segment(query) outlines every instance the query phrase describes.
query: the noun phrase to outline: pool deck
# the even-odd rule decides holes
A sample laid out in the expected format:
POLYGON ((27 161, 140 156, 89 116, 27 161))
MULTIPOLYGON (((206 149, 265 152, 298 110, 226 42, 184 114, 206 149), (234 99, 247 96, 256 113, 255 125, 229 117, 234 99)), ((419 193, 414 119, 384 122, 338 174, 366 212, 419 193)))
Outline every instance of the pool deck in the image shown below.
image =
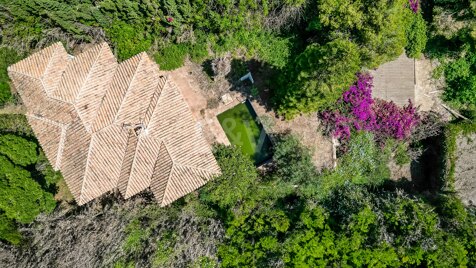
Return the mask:
MULTIPOLYGON (((205 137, 210 144, 218 143, 227 145, 231 144, 226 135, 217 118, 217 115, 225 111, 246 100, 246 96, 236 91, 226 90, 225 92, 231 95, 232 101, 226 105, 220 102, 217 108, 211 109, 207 107, 207 98, 205 93, 200 87, 199 83, 196 79, 196 74, 192 74, 191 68, 187 65, 173 71, 174 82, 178 85, 184 98, 190 107, 194 117, 199 123, 205 137)), ((317 168, 321 169, 325 167, 330 168, 333 166, 332 153, 332 142, 319 131, 320 123, 316 115, 303 115, 291 120, 287 121, 277 117, 273 111, 267 110, 265 106, 256 101, 251 100, 251 103, 258 116, 266 116, 272 119, 274 125, 271 132, 267 130, 268 134, 289 132, 299 137, 304 146, 308 147, 312 152, 312 159, 317 168)))
POLYGON ((207 109, 207 101, 196 84, 197 84, 189 73, 186 67, 183 67, 171 72, 175 75, 171 76, 180 89, 183 96, 190 108, 195 119, 199 122, 203 132, 204 132, 205 136, 210 144, 217 143, 228 145, 231 144, 226 135, 217 118, 217 115, 231 108, 245 100, 239 95, 231 94, 233 100, 230 104, 225 105, 220 102, 220 105, 214 109, 207 109))

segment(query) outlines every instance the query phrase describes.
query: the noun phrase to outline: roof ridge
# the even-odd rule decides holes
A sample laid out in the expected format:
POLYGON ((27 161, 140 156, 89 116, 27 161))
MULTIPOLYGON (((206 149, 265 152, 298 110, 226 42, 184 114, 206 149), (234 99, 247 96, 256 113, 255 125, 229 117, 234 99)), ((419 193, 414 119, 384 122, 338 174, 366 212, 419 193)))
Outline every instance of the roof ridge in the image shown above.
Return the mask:
MULTIPOLYGON (((73 99, 73 104, 77 103, 78 99, 81 94, 81 92, 87 83, 91 75, 92 71, 93 70, 102 54, 101 53, 104 47, 104 44, 106 43, 104 43, 96 45, 96 46, 100 46, 99 50, 96 57, 88 71, 88 73, 86 77, 82 83, 76 95, 74 101, 73 99)), ((93 50, 93 48, 92 48, 91 48, 86 51, 93 50)), ((81 54, 87 53, 85 52, 87 51, 80 53, 81 54)))
POLYGON ((65 126, 61 128, 61 133, 60 142, 57 154, 57 157, 54 169, 57 170, 59 170, 61 166, 62 158, 66 137, 67 126, 65 126))
POLYGON ((163 140, 161 145, 165 146, 164 147, 165 151, 169 157, 172 163, 172 168, 171 166, 170 171, 167 177, 167 182, 162 196, 162 200, 160 200, 160 206, 164 206, 164 199, 167 192, 167 190, 169 186, 171 178, 171 176, 174 170, 175 166, 175 164, 172 157, 167 148, 167 146, 165 142, 163 140))
POLYGON ((200 170, 210 174, 211 176, 215 175, 211 171, 204 168, 197 167, 195 166, 186 165, 179 163, 174 164, 181 167, 182 167, 194 169, 200 170))
MULTIPOLYGON (((94 145, 93 143, 95 139, 94 139, 93 135, 95 135, 95 133, 91 135, 91 139, 90 139, 88 151, 86 158, 85 169, 82 184, 80 192, 79 203, 82 204, 84 199, 83 192, 86 180, 85 176, 86 177, 87 176, 90 165, 89 166, 91 152, 94 145)), ((83 126, 84 128, 84 123, 83 126)))
POLYGON ((123 106, 124 101, 126 98, 128 93, 130 92, 131 86, 135 80, 136 79, 136 75, 141 66, 143 62, 143 56, 144 52, 142 52, 130 58, 131 59, 135 57, 140 57, 139 61, 137 64, 136 68, 132 77, 125 92, 120 105, 112 122, 115 123, 118 119, 120 113, 123 106))
MULTIPOLYGON (((61 42, 59 41, 54 43, 53 43, 31 54, 27 57, 23 59, 22 59, 14 64, 11 65, 7 67, 7 72, 14 71, 16 70, 11 70, 13 69, 17 66, 19 66, 19 64, 24 62, 30 58, 31 56, 36 54, 40 52, 41 51, 45 51, 45 50, 54 46, 59 45, 63 46, 61 42)), ((23 74, 23 73, 16 71, 17 73, 23 74)))

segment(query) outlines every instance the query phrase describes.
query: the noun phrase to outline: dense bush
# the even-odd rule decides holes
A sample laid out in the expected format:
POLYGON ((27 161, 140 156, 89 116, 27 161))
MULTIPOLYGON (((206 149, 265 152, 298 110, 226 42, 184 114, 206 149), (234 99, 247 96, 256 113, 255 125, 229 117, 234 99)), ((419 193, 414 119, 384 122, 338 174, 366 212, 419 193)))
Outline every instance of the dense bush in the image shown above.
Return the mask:
POLYGON ((23 166, 27 166, 36 163, 37 159, 37 145, 33 142, 27 140, 19 136, 11 134, 0 135, 0 153, 6 156, 15 164, 23 166))
POLYGON ((165 70, 172 70, 180 67, 183 65, 185 58, 187 54, 187 46, 183 44, 172 44, 166 47, 165 47, 155 54, 154 57, 156 61, 159 65, 160 69, 165 70))
POLYGON ((38 156, 38 146, 35 142, 30 140, 33 134, 24 115, 0 115, 0 239, 15 244, 21 243, 21 235, 17 229, 17 224, 23 224, 32 222, 39 213, 46 213, 52 211, 57 204, 52 195, 56 190, 55 184, 61 179, 61 174, 54 171, 42 152, 38 156))
POLYGON ((30 172, 17 166, 16 166, 3 156, 0 156, 0 210, 3 211, 8 218, 13 219, 21 223, 28 223, 34 220, 34 219, 39 213, 52 211, 55 207, 56 203, 51 193, 45 192, 37 182, 32 179, 30 172))
POLYGON ((7 47, 0 47, 0 107, 4 106, 4 105, 13 101, 13 97, 10 89, 9 82, 9 78, 7 72, 7 67, 12 64, 21 59, 15 50, 7 47))
POLYGON ((426 46, 427 40, 427 35, 426 31, 427 31, 426 23, 421 13, 412 14, 409 19, 408 28, 406 31, 406 35, 407 43, 405 48, 406 50, 406 54, 410 57, 415 58, 419 58, 424 50, 426 46))
POLYGON ((19 244, 21 241, 22 236, 21 235, 17 229, 17 227, 14 221, 6 216, 5 214, 1 213, 0 214, 0 239, 7 241, 15 245, 19 244))
MULTIPOLYGON (((195 61, 204 60, 208 55, 208 48, 217 49, 217 54, 227 51, 237 51, 244 48, 247 56, 283 66, 282 59, 287 50, 280 47, 281 43, 274 42, 276 34, 268 30, 264 25, 269 14, 279 13, 282 9, 299 8, 303 1, 264 1, 259 4, 246 1, 216 3, 199 1, 186 2, 173 0, 143 1, 121 0, 117 1, 105 0, 96 1, 88 0, 84 1, 74 0, 64 2, 56 0, 38 0, 27 2, 16 0, 2 2, 5 12, 0 15, 3 37, 2 42, 19 49, 28 51, 33 48, 45 46, 54 41, 61 41, 72 46, 84 42, 95 42, 105 39, 114 46, 114 50, 120 59, 125 59, 142 51, 159 52, 174 58, 169 61, 170 66, 161 62, 166 70, 179 66, 181 55, 178 60, 173 55, 177 53, 177 46, 192 44, 184 53, 190 53, 191 59, 195 61), (163 52, 169 48, 173 51, 163 52), (212 46, 219 42, 220 46, 212 46)), ((299 13, 295 12, 278 21, 283 25, 286 21, 292 24, 299 13)))
MULTIPOLYGON (((470 252, 474 251, 476 227, 470 222, 476 218, 464 208, 458 199, 450 196, 440 196, 436 202, 429 202, 417 196, 411 196, 400 190, 383 190, 376 186, 384 180, 386 171, 380 169, 387 165, 387 160, 373 141, 369 133, 355 136, 354 145, 344 157, 337 169, 309 179, 330 183, 336 179, 347 182, 336 185, 327 191, 328 195, 299 197, 299 186, 278 196, 260 195, 261 189, 273 184, 273 189, 287 188, 286 180, 280 177, 291 173, 278 171, 282 168, 294 170, 291 166, 302 167, 301 161, 291 161, 287 167, 277 164, 274 176, 258 179, 251 187, 246 198, 228 211, 222 219, 227 227, 226 236, 218 251, 222 267, 242 267, 246 266, 273 267, 280 265, 306 267, 335 266, 375 266, 390 267, 413 266, 470 266, 475 264, 476 256, 470 252)), ((293 139, 284 139, 281 152, 289 155, 290 159, 295 159, 296 151, 285 149, 300 147, 293 143, 293 139)), ((217 158, 222 165, 228 161, 235 164, 235 159, 217 158)))
POLYGON ((250 193, 251 188, 257 181, 258 175, 251 159, 243 154, 239 148, 235 147, 229 148, 222 145, 217 145, 214 149, 214 155, 218 160, 222 174, 206 185, 204 190, 201 195, 201 200, 215 204, 222 209, 226 209, 235 206, 244 200, 250 193))
POLYGON ((310 179, 304 183, 298 188, 304 197, 321 199, 330 195, 333 190, 347 184, 352 184, 371 185, 376 186, 381 185, 384 181, 390 177, 390 172, 387 164, 390 158, 390 151, 387 147, 382 149, 375 143, 373 134, 366 132, 359 132, 351 138, 346 152, 339 161, 336 169, 323 171, 317 178, 310 179))
POLYGON ((113 23, 111 28, 107 29, 107 34, 110 40, 114 45, 117 55, 120 60, 124 60, 129 58, 141 52, 146 51, 151 47, 152 42, 152 38, 150 38, 148 33, 144 32, 144 30, 133 26, 121 21, 117 21, 113 23))
POLYGON ((471 1, 459 1, 437 0, 428 12, 432 14, 433 20, 429 28, 430 38, 427 47, 427 51, 430 56, 439 60, 443 64, 440 68, 446 82, 446 87, 443 95, 443 99, 455 108, 465 110, 471 114, 476 110, 476 46, 476 37, 474 34, 474 21, 476 17, 476 5, 471 1))
POLYGON ((307 47, 295 60, 293 65, 289 69, 287 73, 281 77, 280 91, 278 93, 277 100, 280 105, 279 112, 288 118, 292 118, 301 112, 311 112, 326 106, 336 101, 346 86, 353 82, 355 74, 360 69, 360 61, 358 49, 356 45, 350 41, 337 39, 322 46, 314 44, 307 47))
POLYGON ((447 85, 443 96, 445 100, 451 102, 457 106, 463 108, 467 108, 476 109, 476 53, 468 51, 466 55, 448 63, 447 64, 444 69, 444 73, 447 85))

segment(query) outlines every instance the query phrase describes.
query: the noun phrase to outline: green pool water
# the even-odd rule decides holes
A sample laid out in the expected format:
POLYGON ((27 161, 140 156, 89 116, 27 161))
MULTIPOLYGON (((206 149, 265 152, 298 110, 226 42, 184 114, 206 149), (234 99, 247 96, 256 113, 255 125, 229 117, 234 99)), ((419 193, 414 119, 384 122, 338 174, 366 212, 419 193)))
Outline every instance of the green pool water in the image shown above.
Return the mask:
POLYGON ((262 126, 262 125, 257 122, 256 118, 257 116, 248 100, 237 105, 234 107, 218 115, 217 117, 231 144, 240 147, 244 154, 249 156, 253 160, 255 164, 259 164, 271 157, 271 143, 262 126))

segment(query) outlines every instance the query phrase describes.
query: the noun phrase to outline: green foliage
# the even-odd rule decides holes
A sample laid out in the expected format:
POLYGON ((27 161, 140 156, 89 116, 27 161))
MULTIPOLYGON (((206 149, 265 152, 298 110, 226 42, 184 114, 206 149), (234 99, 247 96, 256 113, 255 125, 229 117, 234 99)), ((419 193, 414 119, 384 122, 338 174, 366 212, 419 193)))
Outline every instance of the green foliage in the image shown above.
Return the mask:
POLYGON ((313 180, 304 185, 302 191, 305 196, 313 196, 319 198, 327 197, 334 189, 342 186, 348 183, 377 186, 382 184, 391 174, 387 165, 390 158, 390 152, 389 148, 380 149, 374 141, 373 134, 366 132, 362 132, 355 135, 350 139, 348 151, 341 158, 335 170, 324 171, 316 180, 313 180))
POLYGON ((466 55, 459 58, 446 64, 444 71, 447 86, 443 96, 445 100, 455 105, 459 108, 467 108, 476 110, 476 53, 468 51, 466 55))
MULTIPOLYGON (((55 208, 56 204, 52 194, 44 190, 47 188, 54 190, 55 179, 51 178, 45 172, 49 171, 53 173, 52 167, 48 163, 43 154, 38 157, 37 144, 25 138, 33 135, 31 130, 24 115, 6 115, 0 115, 0 239, 16 245, 21 242, 21 235, 16 228, 19 222, 21 224, 30 223, 40 213, 47 213, 51 211, 55 208)), ((61 175, 56 172, 59 177, 61 175)))
POLYGON ((135 266, 134 262, 126 262, 122 260, 115 262, 113 267, 116 268, 135 268, 135 266))
POLYGON ((0 133, 14 133, 23 136, 30 137, 34 137, 34 134, 31 128, 28 123, 27 119, 25 115, 17 114, 0 114, 0 133))
POLYGON ((230 226, 227 230, 226 236, 229 240, 226 244, 221 246, 218 253, 222 259, 221 267, 240 267, 244 266, 261 267, 267 266, 266 263, 271 263, 277 256, 280 250, 280 245, 278 237, 286 232, 290 226, 290 221, 284 212, 280 210, 268 209, 269 210, 256 212, 251 215, 243 215, 230 222, 230 226))
POLYGON ((1 213, 0 214, 0 239, 8 242, 14 245, 18 245, 21 241, 21 235, 17 230, 15 222, 11 219, 10 219, 5 215, 1 213))
POLYGON ((364 5, 362 1, 345 1, 327 0, 322 1, 318 1, 318 19, 321 26, 328 27, 334 31, 338 30, 342 30, 346 29, 353 28, 361 29, 365 19, 365 14, 361 11, 363 11, 364 5))
POLYGON ((43 151, 40 151, 40 153, 38 156, 38 161, 37 161, 35 166, 36 170, 40 172, 41 175, 44 180, 45 187, 48 188, 52 188, 56 186, 62 179, 63 181, 62 173, 61 175, 60 171, 55 171, 53 168, 49 163, 47 158, 43 151))
POLYGON ((164 267, 165 264, 167 264, 174 252, 173 247, 175 244, 175 234, 171 232, 167 233, 161 237, 157 244, 157 248, 155 258, 154 256, 153 266, 156 267, 164 267))
POLYGON ((118 58, 121 60, 127 59, 141 52, 146 51, 149 49, 152 43, 152 39, 141 29, 130 25, 124 22, 116 21, 110 29, 107 29, 107 33, 109 38, 114 45, 117 51, 118 58))
POLYGON ((134 219, 127 225, 125 230, 126 236, 123 246, 124 251, 132 255, 137 255, 141 253, 143 248, 143 242, 149 238, 150 234, 150 230, 142 226, 139 219, 134 219))
POLYGON ((39 184, 31 178, 31 175, 28 171, 16 166, 3 156, 0 156, 0 210, 3 210, 8 218, 13 219, 21 223, 30 223, 39 213, 46 212, 50 212, 55 208, 56 203, 51 193, 44 192, 39 184))
POLYGON ((184 62, 185 58, 187 54, 187 49, 186 45, 182 44, 170 44, 162 49, 153 56, 158 64, 161 70, 173 70, 178 68, 182 66, 184 62))
POLYGON ((457 147, 456 143, 458 136, 463 135, 467 135, 472 133, 476 133, 476 123, 472 122, 462 122, 460 123, 450 124, 446 126, 444 133, 444 158, 446 162, 445 167, 444 183, 446 188, 451 191, 454 191, 455 173, 455 169, 457 158, 457 147))
MULTIPOLYGON (((408 28, 406 31, 406 35, 407 43, 405 48, 406 50, 406 54, 410 57, 415 58, 419 58, 424 50, 426 46, 427 40, 427 30, 426 23, 421 13, 411 14, 410 21, 412 22, 408 23, 408 28)), ((413 12, 408 11, 409 13, 413 12)))
POLYGON ((225 209, 233 207, 243 201, 250 193, 252 187, 256 182, 258 175, 255 167, 252 161, 248 156, 244 155, 240 149, 236 147, 227 147, 223 145, 217 145, 214 149, 214 154, 220 166, 222 174, 211 181, 206 185, 201 193, 200 197, 203 201, 215 204, 220 208, 225 209))
POLYGON ((4 106, 4 105, 13 101, 13 96, 12 96, 9 84, 9 78, 7 72, 7 67, 20 59, 19 55, 17 53, 14 49, 6 47, 0 47, 0 107, 4 106))
POLYGON ((219 267, 219 263, 215 260, 208 257, 200 257, 189 267, 192 268, 215 268, 219 267))
POLYGON ((23 166, 27 166, 36 163, 37 159, 37 147, 36 143, 27 140, 19 136, 11 134, 0 135, 0 153, 8 157, 14 164, 23 166))
POLYGON ((360 68, 360 58, 357 45, 350 41, 341 39, 337 39, 322 46, 313 44, 308 46, 305 51, 298 56, 295 61, 288 74, 283 76, 278 94, 279 101, 280 105, 279 112, 289 118, 296 116, 300 112, 310 112, 315 111, 335 102, 339 97, 345 88, 349 86, 355 78, 355 74, 360 68))
POLYGON ((476 32, 474 26, 474 22, 476 17, 474 1, 435 1, 431 11, 433 22, 429 30, 429 36, 430 40, 427 46, 427 52, 431 57, 438 58, 442 65, 442 69, 446 83, 445 91, 443 95, 443 99, 456 109, 468 110, 466 111, 473 114, 476 109, 476 81, 475 77, 476 73, 476 32))
POLYGON ((406 164, 410 163, 411 159, 409 155, 408 154, 408 148, 406 144, 401 142, 397 144, 394 157, 396 164, 401 166, 406 164))
POLYGON ((317 172, 313 163, 312 160, 310 151, 302 145, 296 137, 292 136, 286 136, 279 140, 274 148, 273 158, 275 165, 275 172, 273 172, 273 176, 277 179, 292 184, 290 185, 303 184, 317 177, 317 172))
POLYGON ((197 44, 193 44, 189 45, 189 55, 191 60, 196 63, 200 63, 207 59, 209 56, 208 47, 206 43, 195 43, 197 44))
POLYGON ((11 93, 9 84, 6 82, 0 82, 0 103, 1 105, 5 105, 7 103, 12 102, 13 98, 13 97, 11 93))

